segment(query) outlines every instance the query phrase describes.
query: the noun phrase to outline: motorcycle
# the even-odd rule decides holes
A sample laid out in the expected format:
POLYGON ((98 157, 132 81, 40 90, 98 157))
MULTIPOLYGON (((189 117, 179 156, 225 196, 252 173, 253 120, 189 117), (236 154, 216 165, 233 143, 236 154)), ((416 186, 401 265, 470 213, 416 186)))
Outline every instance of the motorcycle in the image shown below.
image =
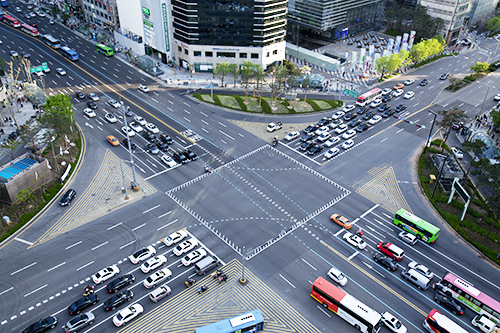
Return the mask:
POLYGON ((207 173, 211 173, 211 169, 207 166, 205 168, 204 166, 204 171, 207 173))
POLYGON ((85 297, 91 295, 89 294, 94 294, 94 286, 88 285, 84 288, 83 296, 85 297))
POLYGON ((222 275, 224 273, 220 270, 217 270, 217 271, 211 274, 211 276, 215 279, 222 275))
POLYGON ((193 279, 190 279, 186 281, 185 282, 186 289, 187 288, 191 286, 195 284, 193 283, 197 282, 193 279))
POLYGON ((278 143, 278 140, 276 136, 273 140, 273 147, 276 147, 278 143))
POLYGON ((356 235, 360 236, 360 237, 364 235, 364 233, 360 227, 356 232, 356 235))
POLYGON ((219 284, 221 284, 223 282, 227 281, 228 277, 226 274, 222 273, 218 279, 219 280, 219 284))
POLYGON ((204 286, 198 287, 198 293, 200 294, 206 291, 207 289, 208 291, 208 287, 206 285, 202 285, 204 286))

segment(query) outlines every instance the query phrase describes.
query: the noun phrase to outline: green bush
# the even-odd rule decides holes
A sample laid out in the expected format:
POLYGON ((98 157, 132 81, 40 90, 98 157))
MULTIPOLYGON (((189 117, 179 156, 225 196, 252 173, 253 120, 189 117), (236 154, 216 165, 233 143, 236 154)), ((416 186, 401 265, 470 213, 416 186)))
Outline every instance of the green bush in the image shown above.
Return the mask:
POLYGON ((331 105, 332 108, 337 108, 339 106, 339 102, 340 102, 342 101, 330 100, 326 100, 324 101, 331 105))
POLYGON ((269 105, 265 99, 262 99, 262 109, 264 113, 267 113, 272 114, 272 111, 269 105))
POLYGON ((314 111, 322 111, 322 110, 317 104, 315 101, 311 100, 308 99, 307 102, 308 103, 313 107, 314 111))
POLYGON ((217 94, 214 94, 213 97, 215 104, 222 107, 223 106, 217 94))
POLYGON ((241 110, 243 111, 247 111, 247 106, 244 102, 243 98, 241 96, 237 95, 232 95, 238 103, 240 107, 241 110))

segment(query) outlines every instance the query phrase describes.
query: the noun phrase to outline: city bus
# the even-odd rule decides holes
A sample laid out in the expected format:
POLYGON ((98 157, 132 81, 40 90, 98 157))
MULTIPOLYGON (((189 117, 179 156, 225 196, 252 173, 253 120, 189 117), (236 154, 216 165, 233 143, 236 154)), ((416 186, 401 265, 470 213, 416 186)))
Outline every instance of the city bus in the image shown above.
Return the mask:
POLYGON ((364 333, 375 333, 379 331, 381 327, 381 315, 331 283, 322 277, 318 277, 313 284, 311 291, 311 296, 326 308, 331 310, 358 330, 364 333))
POLYGON ((439 312, 435 309, 432 309, 429 313, 425 320, 424 319, 423 326, 430 332, 441 333, 445 332, 454 333, 469 333, 454 322, 439 312))
POLYGON ((4 7, 8 7, 9 5, 7 0, 1 0, 1 6, 4 7))
POLYGON ((15 28, 19 28, 21 25, 19 20, 11 16, 7 15, 4 14, 2 19, 5 23, 14 27, 15 28))
POLYGON ((257 309, 247 313, 231 318, 222 320, 199 328, 195 329, 195 333, 225 333, 256 332, 264 330, 264 319, 262 313, 257 309))
POLYGON ((415 235, 420 239, 425 242, 431 244, 435 242, 439 236, 440 232, 439 228, 427 222, 413 214, 403 209, 399 209, 396 213, 393 221, 395 225, 415 235))
POLYGON ((378 88, 375 88, 361 95, 359 95, 357 101, 356 99, 356 104, 360 106, 364 106, 367 104, 371 103, 374 99, 379 98, 382 96, 382 89, 378 88))
POLYGON ((45 36, 44 34, 42 39, 44 43, 50 46, 55 49, 59 49, 61 46, 61 45, 60 41, 49 34, 46 34, 45 36))
POLYGON ((449 272, 439 283, 446 287, 446 293, 450 295, 457 300, 480 315, 484 315, 492 321, 496 323, 500 323, 500 303, 476 288, 470 283, 459 277, 449 272))
POLYGON ((102 44, 97 44, 96 47, 97 52, 98 52, 105 55, 105 56, 109 57, 113 56, 114 52, 113 48, 107 46, 102 44))
POLYGON ((31 35, 35 37, 39 36, 39 32, 37 29, 37 28, 31 26, 25 23, 24 22, 21 26, 21 30, 26 33, 31 35))
POLYGON ((67 46, 64 46, 60 48, 62 56, 63 55, 73 61, 79 60, 79 54, 67 46))

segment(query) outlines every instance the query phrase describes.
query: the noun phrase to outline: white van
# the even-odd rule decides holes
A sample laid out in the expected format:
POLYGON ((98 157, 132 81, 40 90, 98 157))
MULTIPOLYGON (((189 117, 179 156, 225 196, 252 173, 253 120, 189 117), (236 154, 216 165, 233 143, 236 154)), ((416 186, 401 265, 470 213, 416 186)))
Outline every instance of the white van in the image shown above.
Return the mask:
POLYGON ((156 303, 157 302, 161 299, 171 294, 171 289, 166 283, 158 288, 149 293, 149 298, 150 298, 152 302, 156 303))
POLYGON ((327 272, 328 278, 329 277, 338 284, 342 286, 344 286, 347 284, 348 280, 346 276, 339 270, 333 267, 327 272))
POLYGON ((421 289, 426 290, 429 288, 431 279, 428 278, 414 269, 412 268, 408 268, 404 270, 403 270, 401 274, 404 279, 410 281, 416 285, 418 289, 421 289))

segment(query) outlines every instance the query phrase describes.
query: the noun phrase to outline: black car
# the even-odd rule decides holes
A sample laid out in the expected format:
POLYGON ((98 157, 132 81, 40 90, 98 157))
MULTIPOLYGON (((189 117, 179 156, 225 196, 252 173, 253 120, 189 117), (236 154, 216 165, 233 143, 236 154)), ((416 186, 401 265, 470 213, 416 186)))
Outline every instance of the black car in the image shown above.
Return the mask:
POLYGON ((168 144, 160 141, 159 139, 157 143, 156 143, 159 150, 161 150, 163 152, 167 152, 168 150, 168 144))
POLYGON ((458 315, 462 315, 464 314, 464 310, 452 297, 438 293, 434 296, 434 300, 435 300, 437 304, 440 304, 449 309, 453 314, 458 315))
POLYGON ((305 151, 310 149, 315 143, 311 141, 307 141, 309 142, 304 142, 299 148, 300 150, 305 151))
POLYGON ((345 115, 343 119, 345 120, 343 121, 349 121, 357 117, 357 113, 355 112, 350 112, 345 115))
POLYGON ((180 163, 184 164, 188 163, 188 161, 184 155, 185 154, 175 153, 172 156, 172 157, 176 163, 180 163))
POLYGON ((445 80, 449 77, 449 73, 446 73, 440 76, 440 80, 445 80))
POLYGON ((77 90, 76 95, 79 99, 85 99, 85 95, 80 91, 78 91, 77 90))
POLYGON ((48 317, 40 320, 34 323, 23 330, 22 333, 37 333, 45 331, 49 329, 51 329, 55 328, 58 322, 56 318, 57 317, 51 316, 48 317))
POLYGON ((95 305, 99 300, 98 296, 95 294, 90 294, 87 296, 85 296, 81 298, 73 303, 68 307, 68 310, 71 315, 79 314, 82 310, 90 306, 91 305, 95 305))
POLYGON ((367 120, 371 119, 374 115, 374 112, 370 112, 372 111, 368 112, 362 117, 364 119, 362 120, 367 120))
MULTIPOLYGON (((122 140, 122 142, 127 149, 128 147, 128 139, 126 138, 122 140)), ((130 145, 131 149, 135 149, 136 148, 136 144, 132 141, 130 139, 130 145)))
POLYGON ((369 127, 370 126, 366 123, 362 123, 360 124, 356 127, 356 131, 361 132, 362 132, 368 129, 369 127))
POLYGON ((383 103, 385 104, 381 104, 378 109, 379 112, 383 112, 390 108, 391 105, 387 103, 383 103))
POLYGON ((393 95, 390 93, 386 95, 382 98, 382 102, 385 103, 389 102, 391 99, 392 101, 393 95))
POLYGON ((424 86, 428 84, 429 82, 427 79, 423 79, 420 83, 421 86, 424 86))
POLYGON ((63 206, 69 206, 71 202, 76 196, 76 191, 72 189, 68 189, 65 194, 64 194, 60 200, 60 205, 63 206))
POLYGON ((463 128, 463 122, 460 122, 452 124, 452 129, 457 130, 459 130, 463 128))
POLYGON ((311 140, 315 138, 315 134, 313 133, 309 133, 309 134, 302 136, 300 140, 303 142, 311 141, 311 140))
POLYGON ((359 110, 356 111, 358 115, 360 115, 368 111, 369 110, 369 106, 368 105, 364 105, 366 106, 363 106, 357 109, 359 110))
POLYGON ((396 271, 397 269, 397 264, 395 259, 387 256, 381 253, 377 253, 373 256, 373 260, 378 263, 379 263, 390 271, 396 271))
POLYGON ((159 150, 155 143, 147 143, 145 146, 146 151, 151 154, 156 155, 159 153, 159 150))
POLYGON ((313 146, 308 149, 307 153, 310 155, 315 155, 317 153, 321 152, 323 150, 323 146, 322 145, 314 144, 313 146))
POLYGON ((97 109, 97 104, 93 101, 88 101, 87 104, 88 107, 92 109, 97 109))
POLYGON ((106 287, 108 292, 112 293, 124 287, 124 286, 132 284, 135 280, 135 279, 134 275, 130 274, 129 274, 122 276, 115 279, 109 283, 106 287))
POLYGON ((25 51, 22 51, 21 53, 23 57, 27 59, 30 58, 31 55, 29 55, 31 54, 25 51))
POLYGON ((395 109, 395 112, 399 112, 398 113, 406 109, 408 107, 404 104, 402 104, 398 105, 395 109))
POLYGON ((311 133, 317 130, 320 126, 316 125, 311 125, 307 127, 305 127, 307 128, 303 130, 305 134, 306 133, 311 133))
POLYGON ((389 109, 385 111, 382 115, 383 118, 388 118, 394 114, 395 113, 394 109, 389 109))
POLYGON ((321 119, 317 124, 317 125, 321 127, 324 126, 325 126, 331 123, 332 119, 328 117, 325 117, 321 119))
POLYGON ((106 311, 115 310, 117 306, 118 306, 125 303, 126 302, 131 300, 133 296, 133 292, 129 290, 124 290, 126 291, 119 292, 115 294, 104 302, 103 304, 104 308, 106 311))
POLYGON ((198 159, 198 156, 190 150, 189 149, 185 149, 183 152, 183 153, 186 157, 187 158, 192 161, 194 161, 198 159))
POLYGON ((159 137, 159 139, 163 142, 167 144, 172 144, 173 142, 173 141, 169 135, 165 134, 161 134, 159 137))
POLYGON ((147 141, 152 142, 156 142, 156 136, 151 131, 147 130, 143 130, 142 133, 143 136, 147 141))
POLYGON ((361 119, 355 119, 349 123, 349 127, 355 127, 359 125, 362 121, 361 119))

